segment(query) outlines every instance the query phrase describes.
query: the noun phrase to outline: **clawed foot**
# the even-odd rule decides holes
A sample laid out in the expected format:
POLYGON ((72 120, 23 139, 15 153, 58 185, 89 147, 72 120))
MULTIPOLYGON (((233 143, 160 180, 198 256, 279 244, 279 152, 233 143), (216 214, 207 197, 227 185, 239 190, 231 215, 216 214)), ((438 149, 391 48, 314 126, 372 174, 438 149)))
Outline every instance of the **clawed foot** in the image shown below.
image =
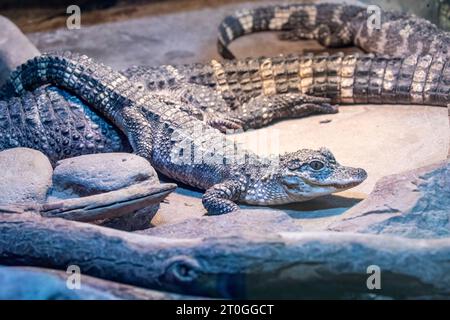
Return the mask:
POLYGON ((337 105, 333 105, 326 102, 316 103, 310 102, 305 103, 299 104, 294 106, 295 111, 293 112, 297 114, 297 115, 301 115, 304 111, 305 115, 313 113, 328 114, 334 114, 339 112, 339 108, 337 105))
POLYGON ((222 132, 225 133, 229 130, 239 130, 243 129, 244 122, 236 118, 225 116, 208 115, 205 121, 208 125, 212 127, 217 129, 222 132))
POLYGON ((222 183, 214 185, 207 190, 206 191, 202 198, 202 202, 204 206, 207 210, 209 215, 219 215, 228 213, 233 212, 239 210, 239 206, 234 202, 239 198, 241 187, 241 182, 233 180, 229 180, 222 183))
POLYGON ((337 105, 330 104, 331 100, 329 98, 312 96, 300 94, 289 94, 282 98, 289 102, 292 106, 291 112, 293 116, 300 117, 309 115, 314 113, 331 114, 337 113, 339 109, 337 105))

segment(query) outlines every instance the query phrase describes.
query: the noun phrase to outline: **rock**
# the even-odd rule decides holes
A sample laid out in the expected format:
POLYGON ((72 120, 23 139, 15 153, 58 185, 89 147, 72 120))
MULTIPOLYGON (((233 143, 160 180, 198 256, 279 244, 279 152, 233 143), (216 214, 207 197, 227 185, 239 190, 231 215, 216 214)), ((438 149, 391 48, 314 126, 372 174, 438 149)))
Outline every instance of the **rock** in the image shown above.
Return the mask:
POLYGON ((192 296, 186 296, 152 290, 148 290, 132 286, 96 278, 81 274, 80 282, 81 286, 79 289, 69 289, 67 285, 68 275, 65 271, 28 267, 10 267, 0 266, 0 299, 3 300, 48 300, 63 299, 76 300, 80 299, 84 300, 97 299, 103 300, 132 299, 159 300, 174 299, 192 299, 192 296))
POLYGON ((56 165, 54 172, 53 179, 52 197, 61 198, 67 198, 87 196, 115 190, 148 180, 157 183, 159 182, 155 171, 147 160, 134 154, 124 153, 107 153, 101 154, 84 155, 59 161, 56 165))
POLYGON ((8 204, 32 202, 45 202, 47 193, 52 183, 52 175, 53 169, 47 157, 40 152, 32 149, 24 148, 15 148, 6 150, 0 152, 0 168, 2 168, 2 179, 0 179, 0 203, 4 204, 8 204))
POLYGON ((352 231, 369 233, 398 235, 411 238, 438 238, 450 236, 450 159, 437 164, 406 172, 402 174, 393 175, 383 178, 377 183, 375 188, 368 198, 346 212, 341 220, 330 225, 328 229, 336 231, 352 231))
POLYGON ((121 189, 79 198, 62 199, 57 201, 49 202, 39 206, 28 205, 0 206, 0 211, 15 213, 26 212, 39 212, 43 217, 56 218, 58 217, 70 220, 89 222, 97 222, 101 220, 123 217, 131 214, 139 210, 158 205, 172 192, 176 189, 177 185, 173 183, 156 184, 149 181, 145 181, 121 189))
POLYGON ((282 211, 278 211, 257 209, 258 210, 243 210, 223 215, 215 216, 204 216, 200 218, 189 219, 176 223, 163 225, 138 232, 143 234, 168 238, 190 238, 215 237, 218 235, 226 235, 228 236, 272 234, 279 232, 291 232, 300 231, 303 229, 292 222, 292 218, 286 213, 282 211))
POLYGON ((109 300, 118 298, 109 293, 104 293, 92 287, 83 285, 79 290, 74 290, 68 289, 65 280, 54 275, 36 271, 28 271, 17 268, 5 267, 0 267, 0 282, 2 289, 0 292, 0 299, 5 300, 75 300, 84 299, 88 300, 95 299, 109 300))
MULTIPOLYGON (((53 186, 48 201, 54 201, 76 197, 83 197, 125 188, 132 185, 146 181, 155 184, 160 184, 156 172, 147 160, 134 154, 124 153, 106 153, 104 154, 98 154, 86 155, 62 160, 58 162, 55 168, 53 178, 53 186)), ((128 231, 145 229, 151 226, 151 220, 159 208, 159 204, 144 208, 126 216, 104 220, 100 224, 114 228, 128 231)))
POLYGON ((16 25, 4 16, 0 16, 0 30, 2 30, 0 34, 0 85, 9 77, 9 73, 22 63, 41 54, 38 50, 20 30, 16 25))
POLYGON ((100 222, 99 225, 112 228, 126 231, 130 231, 143 230, 152 227, 151 221, 159 209, 159 204, 157 205, 153 205, 139 210, 126 216, 115 218, 108 219, 100 222))

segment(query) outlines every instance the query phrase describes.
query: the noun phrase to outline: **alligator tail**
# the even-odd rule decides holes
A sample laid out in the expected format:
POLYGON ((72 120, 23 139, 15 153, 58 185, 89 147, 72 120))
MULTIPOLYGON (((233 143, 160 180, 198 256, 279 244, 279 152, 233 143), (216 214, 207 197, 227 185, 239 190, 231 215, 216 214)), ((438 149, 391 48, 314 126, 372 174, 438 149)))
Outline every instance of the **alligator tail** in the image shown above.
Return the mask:
POLYGON ((353 5, 346 5, 335 3, 320 3, 318 4, 294 4, 276 5, 239 10, 225 18, 219 26, 218 45, 219 54, 224 58, 229 59, 234 59, 235 57, 232 52, 228 49, 228 45, 234 40, 244 35, 264 31, 289 31, 300 27, 304 29, 306 38, 315 38, 313 31, 319 24, 327 24, 332 30, 339 28, 364 9, 364 7, 353 5))

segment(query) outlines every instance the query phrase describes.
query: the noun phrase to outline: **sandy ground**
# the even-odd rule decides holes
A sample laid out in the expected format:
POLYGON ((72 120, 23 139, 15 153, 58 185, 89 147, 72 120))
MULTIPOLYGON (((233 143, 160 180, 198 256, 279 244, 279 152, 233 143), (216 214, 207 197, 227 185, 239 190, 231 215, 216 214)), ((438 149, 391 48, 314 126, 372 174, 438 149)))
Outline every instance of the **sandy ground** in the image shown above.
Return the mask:
MULTIPOLYGON (((383 176, 404 171, 436 162, 447 157, 449 142, 449 126, 446 108, 419 106, 359 105, 355 106, 342 106, 339 114, 318 116, 279 122, 266 128, 242 134, 237 138, 259 153, 292 151, 302 148, 316 148, 324 145, 330 148, 342 164, 366 168, 370 176, 362 185, 340 194, 313 200, 305 203, 269 208, 264 210, 283 210, 306 229, 317 229, 365 197, 373 188, 376 181, 383 176), (271 149, 263 146, 268 144, 276 147, 271 149), (327 123, 321 123, 322 119, 332 121, 327 123)), ((79 30, 59 29, 55 31, 27 34, 33 42, 41 51, 65 49, 84 53, 115 68, 119 69, 138 64, 148 65, 190 63, 218 58, 215 43, 218 22, 227 14, 239 8, 255 5, 254 3, 240 3, 217 7, 154 15, 141 18, 83 27, 79 30)), ((275 34, 262 33, 237 40, 231 47, 238 57, 298 52, 304 49, 317 50, 321 49, 315 42, 293 43, 278 41, 275 34)), ((201 193, 181 186, 176 193, 170 195, 153 221, 155 225, 172 222, 203 215, 204 210, 201 204, 201 193)))

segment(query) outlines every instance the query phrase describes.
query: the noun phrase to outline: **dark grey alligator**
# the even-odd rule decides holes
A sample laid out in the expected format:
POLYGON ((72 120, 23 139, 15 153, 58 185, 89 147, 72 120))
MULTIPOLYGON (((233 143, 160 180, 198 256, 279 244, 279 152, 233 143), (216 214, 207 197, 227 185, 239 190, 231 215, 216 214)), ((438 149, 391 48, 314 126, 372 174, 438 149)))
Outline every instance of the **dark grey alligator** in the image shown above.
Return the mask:
MULTIPOLYGON (((244 149, 189 113, 189 105, 181 103, 163 94, 150 93, 140 84, 131 81, 121 74, 104 65, 96 64, 89 57, 67 54, 47 54, 29 61, 13 72, 5 90, 20 95, 33 88, 46 84, 56 84, 78 96, 118 127, 127 137, 134 152, 148 159, 156 170, 177 181, 205 190, 203 203, 210 214, 219 214, 237 210, 236 202, 263 205, 287 203, 306 200, 319 196, 350 188, 362 182, 366 177, 366 173, 363 169, 340 166, 327 148, 316 151, 304 149, 272 159, 262 158, 244 149)), ((2 117, 3 132, 13 132, 17 141, 29 140, 31 131, 41 139, 53 138, 53 132, 40 130, 39 120, 31 126, 26 122, 30 111, 17 105, 14 112, 22 114, 13 126, 9 113, 2 117)), ((301 94, 293 94, 286 97, 299 98, 301 94)), ((4 106, 11 106, 10 102, 6 101, 4 106)), ((33 120, 39 119, 36 113, 33 120)))
POLYGON ((219 26, 218 48, 221 55, 225 58, 233 59, 234 55, 227 47, 235 39, 241 36, 261 31, 283 31, 281 38, 287 40, 314 39, 326 47, 338 47, 354 45, 367 52, 385 54, 395 57, 401 57, 414 54, 430 54, 450 57, 450 33, 442 30, 430 22, 414 15, 397 12, 380 10, 379 25, 376 27, 375 11, 364 6, 332 3, 319 3, 315 4, 296 4, 274 5, 241 10, 225 18, 219 26))
POLYGON ((32 92, 28 92, 20 97, 4 97, 5 100, 0 101, 0 150, 18 147, 26 147, 39 150, 46 154, 53 163, 61 159, 90 153, 131 151, 131 148, 125 136, 113 126, 105 118, 100 116, 75 96, 54 86, 39 87, 32 92))

